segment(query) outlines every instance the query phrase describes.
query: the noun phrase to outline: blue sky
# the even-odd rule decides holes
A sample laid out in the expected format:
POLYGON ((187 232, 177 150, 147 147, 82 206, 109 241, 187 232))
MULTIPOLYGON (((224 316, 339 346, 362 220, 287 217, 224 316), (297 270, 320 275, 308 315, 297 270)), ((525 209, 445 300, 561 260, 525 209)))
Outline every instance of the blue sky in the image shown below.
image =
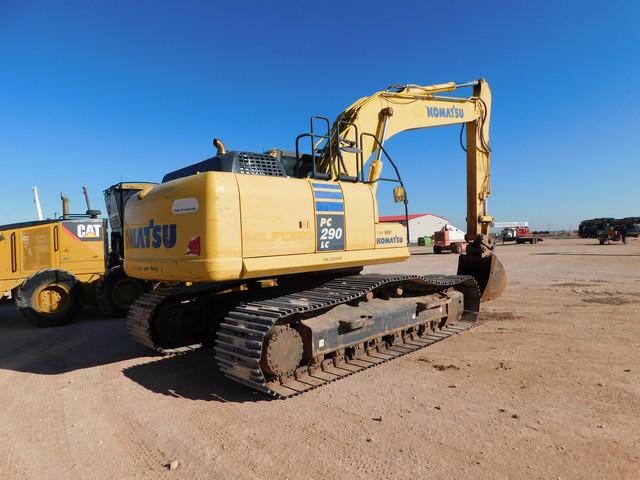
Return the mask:
MULTIPOLYGON (((230 149, 261 151, 270 147, 292 148, 296 134, 306 131, 310 114, 322 113, 333 117, 357 98, 396 83, 433 83, 488 78, 494 94, 491 140, 493 151, 491 213, 499 220, 529 220, 536 229, 575 227, 581 219, 602 216, 640 216, 640 130, 636 119, 640 106, 640 3, 635 1, 467 2, 374 2, 223 2, 64 2, 0 0, 0 224, 35 218, 30 187, 38 185, 46 215, 59 211, 59 191, 68 193, 74 211, 83 211, 81 185, 88 184, 94 205, 102 207, 102 189, 121 180, 159 181, 164 173, 212 155, 211 138, 220 137, 230 149)), ((407 182, 412 212, 435 212, 463 225, 465 216, 464 154, 459 148, 457 126, 400 134, 387 144, 407 182)), ((381 213, 397 213, 389 191, 382 189, 381 213)))

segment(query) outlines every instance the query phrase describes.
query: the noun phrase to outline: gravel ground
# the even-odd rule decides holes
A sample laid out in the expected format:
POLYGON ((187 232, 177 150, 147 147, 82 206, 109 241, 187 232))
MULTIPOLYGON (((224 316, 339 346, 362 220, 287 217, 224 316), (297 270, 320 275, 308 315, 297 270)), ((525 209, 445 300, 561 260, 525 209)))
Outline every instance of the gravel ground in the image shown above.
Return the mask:
MULTIPOLYGON (((90 313, 70 326, 40 331, 24 324, 12 306, 0 306, 0 477, 4 479, 220 478, 360 479, 395 478, 554 478, 638 478, 640 472, 640 240, 600 247, 594 240, 547 240, 537 245, 498 246, 498 254, 509 275, 508 289, 502 299, 484 304, 480 326, 462 335, 286 401, 270 401, 225 379, 217 372, 210 350, 172 358, 153 356, 127 338, 123 320, 106 320, 90 313)), ((405 263, 367 269, 376 272, 454 273, 457 261, 454 254, 436 255, 416 247, 414 256, 405 263)))

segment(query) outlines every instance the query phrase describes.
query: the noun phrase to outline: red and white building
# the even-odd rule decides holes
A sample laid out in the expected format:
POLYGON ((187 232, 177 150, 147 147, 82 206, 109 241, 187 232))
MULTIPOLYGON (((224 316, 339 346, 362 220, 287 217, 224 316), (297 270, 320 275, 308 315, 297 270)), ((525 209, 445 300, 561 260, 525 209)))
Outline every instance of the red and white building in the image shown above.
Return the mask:
MULTIPOLYGON (((430 213, 421 213, 417 214, 409 214, 409 223, 410 243, 417 243, 419 237, 432 236, 434 232, 439 230, 446 224, 450 224, 450 221, 446 218, 430 213)), ((405 215, 394 215, 390 216, 379 216, 379 222, 389 222, 400 223, 406 226, 406 220, 405 215)))

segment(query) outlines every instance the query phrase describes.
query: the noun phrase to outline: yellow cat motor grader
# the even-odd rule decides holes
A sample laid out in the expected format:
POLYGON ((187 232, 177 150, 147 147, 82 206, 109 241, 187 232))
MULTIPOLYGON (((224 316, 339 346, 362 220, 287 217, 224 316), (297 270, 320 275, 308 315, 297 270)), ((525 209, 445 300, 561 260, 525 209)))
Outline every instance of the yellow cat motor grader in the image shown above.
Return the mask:
POLYGON ((66 197, 62 194, 63 214, 60 219, 32 221, 0 226, 0 297, 13 297, 20 313, 37 326, 44 327, 61 325, 71 320, 82 308, 86 291, 105 273, 105 240, 106 222, 98 218, 100 211, 88 209, 85 215, 70 214, 66 197))
MULTIPOLYGON (((88 194, 85 186, 84 191, 87 207, 86 214, 70 214, 67 196, 62 195, 62 207, 63 213, 62 218, 18 223, 0 226, 0 298, 6 299, 13 298, 17 308, 24 317, 38 327, 50 327, 63 325, 72 320, 86 301, 91 300, 94 294, 101 311, 106 315, 124 317, 129 306, 136 298, 149 288, 148 282, 127 277, 120 266, 121 258, 117 253, 122 251, 121 243, 114 242, 110 253, 107 232, 107 221, 99 218, 101 211, 91 209, 88 194)), ((119 195, 119 200, 141 190, 141 184, 119 184, 109 188, 112 203, 108 203, 108 208, 114 208, 119 195)), ((117 231, 112 231, 111 238, 117 237, 117 231)))
POLYGON ((277 150, 261 153, 228 150, 216 139, 217 156, 166 175, 162 183, 133 195, 127 204, 124 223, 126 274, 140 279, 176 282, 175 287, 158 289, 141 296, 128 311, 128 328, 135 340, 165 354, 213 344, 218 366, 228 378, 275 397, 289 397, 426 346, 472 327, 481 301, 499 296, 507 279, 493 251, 486 200, 489 195, 489 125, 492 93, 484 79, 462 84, 448 83, 430 86, 402 85, 360 99, 345 110, 332 125, 326 117, 311 117, 311 131, 296 138, 296 153, 277 150), (466 129, 467 175, 467 252, 459 257, 458 275, 360 274, 364 266, 406 260, 409 255, 407 230, 403 225, 379 222, 376 192, 380 181, 397 182, 393 196, 407 208, 407 195, 398 170, 383 144, 389 137, 406 130, 457 124, 466 129), (464 87, 473 87, 469 98, 446 95, 464 87), (383 159, 391 165, 396 176, 382 177, 383 159), (304 153, 300 145, 310 143, 304 153))

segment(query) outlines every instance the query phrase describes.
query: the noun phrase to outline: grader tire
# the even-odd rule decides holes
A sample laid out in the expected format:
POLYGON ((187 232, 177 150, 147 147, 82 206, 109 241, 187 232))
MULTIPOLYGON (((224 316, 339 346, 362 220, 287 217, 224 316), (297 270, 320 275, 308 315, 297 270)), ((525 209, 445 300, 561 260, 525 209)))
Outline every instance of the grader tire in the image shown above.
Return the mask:
POLYGON ((70 322, 80 311, 83 305, 83 291, 81 283, 70 272, 54 269, 47 269, 38 272, 27 278, 17 290, 15 300, 16 306, 20 314, 35 326, 42 328, 62 326, 70 322))
POLYGON ((96 286, 96 298, 98 306, 103 315, 112 318, 121 318, 126 317, 129 307, 139 296, 151 289, 147 282, 127 276, 122 266, 117 266, 111 268, 98 282, 96 286))

